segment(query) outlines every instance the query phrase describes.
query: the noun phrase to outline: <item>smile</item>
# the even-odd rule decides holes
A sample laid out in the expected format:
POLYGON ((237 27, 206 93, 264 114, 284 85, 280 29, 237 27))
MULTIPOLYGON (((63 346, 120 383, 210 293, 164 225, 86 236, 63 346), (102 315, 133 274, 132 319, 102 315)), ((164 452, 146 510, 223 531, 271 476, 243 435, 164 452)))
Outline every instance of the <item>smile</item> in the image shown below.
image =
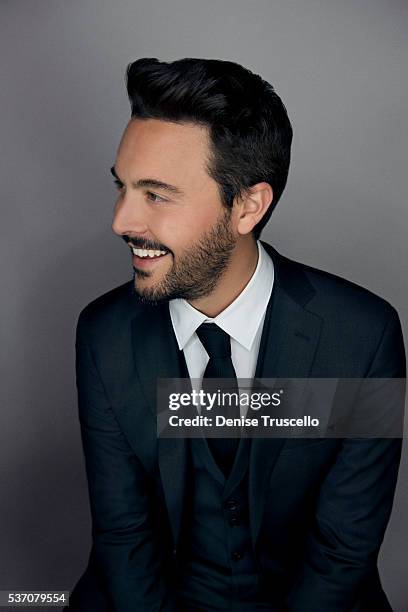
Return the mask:
POLYGON ((133 254, 141 258, 149 257, 150 258, 160 257, 166 254, 167 254, 168 251, 157 250, 139 249, 140 248, 131 247, 133 254))

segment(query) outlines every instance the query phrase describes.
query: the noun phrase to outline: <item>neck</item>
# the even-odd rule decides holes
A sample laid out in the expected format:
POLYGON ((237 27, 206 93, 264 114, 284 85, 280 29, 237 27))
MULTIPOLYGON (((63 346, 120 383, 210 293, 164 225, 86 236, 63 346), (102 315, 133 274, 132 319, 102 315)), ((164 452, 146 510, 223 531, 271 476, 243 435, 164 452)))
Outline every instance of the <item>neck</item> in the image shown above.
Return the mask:
POLYGON ((252 236, 246 236, 242 240, 236 247, 232 254, 228 265, 215 289, 208 295, 196 300, 188 301, 192 306, 210 318, 214 318, 229 306, 240 294, 249 282, 255 271, 258 260, 258 247, 252 236))

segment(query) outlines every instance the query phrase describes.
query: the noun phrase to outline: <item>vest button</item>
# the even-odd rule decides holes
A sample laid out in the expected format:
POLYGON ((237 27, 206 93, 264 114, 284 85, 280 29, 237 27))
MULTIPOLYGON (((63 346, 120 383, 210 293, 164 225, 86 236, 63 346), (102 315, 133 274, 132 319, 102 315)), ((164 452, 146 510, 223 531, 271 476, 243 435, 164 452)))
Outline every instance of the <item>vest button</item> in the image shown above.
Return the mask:
POLYGON ((229 518, 229 525, 233 527, 236 526, 240 525, 240 521, 238 517, 239 516, 234 515, 229 518))
POLYGON ((238 502, 234 499, 232 498, 228 500, 225 505, 228 510, 233 511, 237 510, 238 508, 238 502))
POLYGON ((233 561, 239 561, 243 558, 244 554, 237 551, 236 551, 232 553, 231 557, 233 561))

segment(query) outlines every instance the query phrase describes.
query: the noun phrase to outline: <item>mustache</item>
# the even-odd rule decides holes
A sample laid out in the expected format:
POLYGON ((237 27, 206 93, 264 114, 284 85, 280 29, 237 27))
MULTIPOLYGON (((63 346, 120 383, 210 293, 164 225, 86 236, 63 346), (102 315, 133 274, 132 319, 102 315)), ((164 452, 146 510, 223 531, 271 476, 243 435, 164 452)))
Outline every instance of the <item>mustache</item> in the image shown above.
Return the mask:
POLYGON ((150 250, 154 250, 171 251, 166 247, 158 243, 149 242, 140 238, 132 238, 126 235, 123 235, 122 238, 128 246, 132 245, 137 248, 150 250))

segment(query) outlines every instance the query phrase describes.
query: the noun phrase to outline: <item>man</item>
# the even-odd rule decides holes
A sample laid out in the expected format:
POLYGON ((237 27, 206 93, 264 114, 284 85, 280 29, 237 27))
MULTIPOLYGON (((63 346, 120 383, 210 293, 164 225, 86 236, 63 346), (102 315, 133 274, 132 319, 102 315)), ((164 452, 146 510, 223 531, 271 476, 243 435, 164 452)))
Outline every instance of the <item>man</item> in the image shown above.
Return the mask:
POLYGON ((258 238, 285 188, 289 165, 292 130, 285 108, 272 87, 258 76, 232 62, 188 58, 169 63, 147 58, 131 63, 126 76, 133 115, 124 132, 112 171, 119 191, 112 228, 131 249, 134 279, 90 303, 80 314, 77 331, 77 374, 79 413, 91 504, 93 545, 88 567, 71 596, 70 609, 120 612, 159 611, 216 611, 367 612, 392 610, 380 582, 376 559, 391 511, 402 442, 396 438, 242 439, 236 443, 156 438, 156 382, 159 377, 201 379, 226 374, 240 378, 404 378, 405 358, 399 317, 389 302, 350 282, 286 258, 258 238))

